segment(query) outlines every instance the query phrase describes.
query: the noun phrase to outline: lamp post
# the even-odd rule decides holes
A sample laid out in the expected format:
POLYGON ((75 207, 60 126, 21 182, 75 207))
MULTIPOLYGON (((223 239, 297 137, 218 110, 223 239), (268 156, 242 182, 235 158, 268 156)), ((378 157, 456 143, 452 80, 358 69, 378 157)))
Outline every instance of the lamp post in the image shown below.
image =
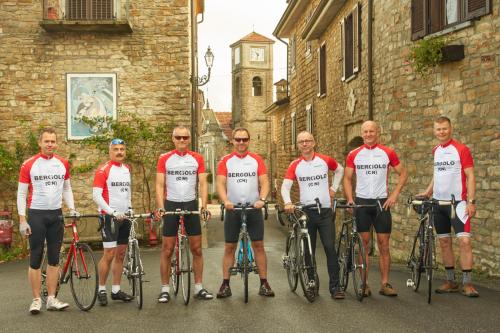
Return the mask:
POLYGON ((213 65, 214 58, 214 54, 212 52, 210 48, 210 46, 208 46, 207 50, 204 56, 205 62, 208 69, 208 73, 207 74, 200 77, 196 77, 195 80, 195 85, 199 87, 204 85, 208 83, 210 79, 211 69, 213 65))

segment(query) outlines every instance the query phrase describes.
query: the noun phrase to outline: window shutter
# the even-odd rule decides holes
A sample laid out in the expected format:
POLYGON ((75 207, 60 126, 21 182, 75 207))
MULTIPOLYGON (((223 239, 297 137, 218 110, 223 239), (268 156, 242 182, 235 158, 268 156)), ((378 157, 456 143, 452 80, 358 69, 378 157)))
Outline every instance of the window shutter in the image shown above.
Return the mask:
POLYGON ((426 19, 427 15, 427 11, 426 0, 411 0, 411 29, 412 35, 411 39, 416 40, 421 38, 427 34, 426 19))
POLYGON ((358 73, 360 69, 361 47, 361 7, 358 3, 354 9, 352 14, 353 16, 353 73, 358 73))
POLYGON ((344 81, 345 81, 346 77, 345 58, 346 58, 345 51, 346 47, 345 46, 345 19, 342 19, 340 24, 341 34, 341 48, 342 68, 342 76, 341 80, 344 81))
POLYGON ((74 20, 99 20, 114 19, 114 0, 66 0, 66 7, 67 19, 74 20))
POLYGON ((490 0, 465 0, 465 19, 468 20, 480 17, 489 14, 491 10, 491 5, 490 0))

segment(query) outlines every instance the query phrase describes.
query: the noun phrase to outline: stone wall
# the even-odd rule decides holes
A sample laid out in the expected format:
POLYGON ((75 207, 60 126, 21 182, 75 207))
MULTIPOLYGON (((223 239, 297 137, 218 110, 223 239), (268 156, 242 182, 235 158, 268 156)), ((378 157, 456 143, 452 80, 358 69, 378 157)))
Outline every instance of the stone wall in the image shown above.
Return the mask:
MULTIPOLYGON (((138 114, 156 124, 164 122, 190 125, 190 106, 191 96, 190 73, 190 27, 188 0, 131 0, 130 19, 134 30, 131 34, 79 32, 47 32, 40 27, 39 23, 42 18, 41 1, 4 1, 0 5, 0 91, 0 122, 4 131, 0 143, 7 144, 25 138, 21 125, 25 123, 35 131, 41 125, 51 125, 58 130, 59 154, 66 157, 71 153, 77 154, 75 166, 105 161, 108 156, 97 156, 97 152, 82 146, 79 142, 66 140, 66 73, 107 73, 112 72, 117 74, 118 90, 118 118, 123 111, 138 114)), ((78 211, 91 212, 96 209, 91 200, 91 192, 93 172, 71 177, 78 211)), ((4 193, 0 206, 13 210, 15 203, 15 193, 4 193)), ((134 204, 139 205, 140 193, 134 193, 134 204)))
MULTIPOLYGON (((432 178, 432 160, 431 149, 436 144, 432 132, 433 119, 440 114, 450 117, 454 126, 456 139, 467 144, 473 153, 477 183, 478 214, 472 223, 475 268, 491 275, 500 275, 500 248, 498 227, 500 216, 495 209, 500 203, 497 195, 500 185, 497 179, 500 169, 497 164, 500 148, 499 118, 500 92, 500 56, 498 52, 500 41, 495 37, 500 33, 499 3, 493 5, 493 13, 473 22, 472 26, 446 35, 448 41, 465 45, 465 60, 437 66, 426 79, 415 74, 408 60, 409 50, 412 45, 410 29, 411 23, 410 1, 387 0, 374 3, 373 37, 374 109, 374 118, 382 127, 382 143, 394 148, 409 171, 409 180, 393 213, 392 256, 398 260, 404 260, 410 251, 409 242, 416 230, 415 217, 407 218, 404 202, 409 194, 422 191, 432 178)), ((306 105, 312 102, 314 109, 314 131, 318 144, 318 150, 343 161, 349 149, 349 142, 358 135, 360 123, 368 118, 367 83, 367 1, 361 1, 361 68, 356 77, 348 82, 342 82, 342 63, 340 21, 355 5, 356 1, 347 1, 333 21, 320 38, 312 43, 313 51, 311 56, 305 56, 305 42, 300 37, 310 11, 316 8, 318 1, 313 1, 297 24, 297 64, 294 72, 290 73, 290 102, 288 108, 276 110, 272 115, 279 124, 282 117, 286 118, 284 150, 280 128, 277 145, 278 175, 282 177, 289 163, 298 153, 291 145, 291 113, 295 112, 297 116, 297 133, 305 129, 306 105), (325 97, 317 97, 317 49, 324 41, 327 49, 327 92, 325 97), (349 97, 355 102, 354 113, 350 113, 347 106, 349 97)), ((397 180, 393 173, 389 181, 392 188, 397 180)))

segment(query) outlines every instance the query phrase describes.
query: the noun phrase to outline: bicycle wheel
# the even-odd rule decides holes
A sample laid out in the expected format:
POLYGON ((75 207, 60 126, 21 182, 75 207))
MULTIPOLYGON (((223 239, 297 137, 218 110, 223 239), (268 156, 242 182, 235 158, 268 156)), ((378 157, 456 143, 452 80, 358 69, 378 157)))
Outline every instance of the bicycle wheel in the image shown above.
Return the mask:
POLYGON ((76 256, 72 256, 70 275, 70 283, 72 295, 76 304, 81 310, 86 311, 90 310, 94 305, 97 297, 98 287, 98 269, 93 252, 89 245, 84 243, 78 243, 76 246, 76 256))
POLYGON ((423 265, 422 258, 422 249, 423 243, 422 245, 423 229, 423 224, 422 222, 417 233, 414 240, 412 250, 408 260, 408 267, 410 270, 411 278, 410 276, 410 281, 407 281, 407 285, 412 287, 415 292, 418 291, 419 285, 420 285, 421 275, 423 265))
POLYGON ((132 273, 133 283, 133 295, 136 299, 136 303, 139 309, 142 309, 143 301, 143 291, 142 280, 143 270, 139 247, 137 241, 135 241, 132 248, 133 250, 133 256, 132 254, 133 263, 132 267, 133 267, 132 273))
POLYGON ((360 236, 356 233, 352 237, 351 249, 352 273, 353 287, 357 298, 360 303, 363 299, 366 285, 366 273, 367 263, 364 248, 360 236))
POLYGON ((171 261, 171 276, 170 283, 174 294, 177 296, 179 290, 180 276, 180 270, 179 266, 180 260, 180 254, 179 243, 177 243, 175 247, 173 255, 171 261))
POLYGON ((180 257, 179 255, 180 261, 180 284, 182 291, 185 306, 189 303, 190 298, 191 280, 191 269, 190 256, 189 241, 187 237, 183 236, 180 243, 179 249, 180 257))
POLYGON ((298 280, 296 248, 296 240, 295 236, 292 232, 286 239, 286 243, 285 262, 284 262, 287 275, 288 283, 291 291, 293 292, 297 289, 298 280))
POLYGON ((348 285, 348 281, 350 264, 350 253, 347 249, 349 241, 346 227, 343 225, 341 233, 339 236, 339 239, 337 249, 339 265, 339 285, 342 290, 346 291, 348 285))
POLYGON ((298 273, 304 295, 309 302, 313 302, 316 297, 316 282, 314 258, 311 250, 309 246, 309 242, 307 236, 301 236, 299 242, 297 254, 298 269, 298 273))
POLYGON ((427 301, 430 305, 431 300, 432 290, 432 284, 434 264, 434 240, 432 230, 428 228, 427 233, 425 251, 425 255, 424 259, 425 265, 426 276, 428 283, 428 297, 427 301))
POLYGON ((248 281, 249 269, 248 248, 248 237, 245 233, 242 237, 242 257, 241 268, 242 276, 244 284, 244 302, 248 304, 248 281))

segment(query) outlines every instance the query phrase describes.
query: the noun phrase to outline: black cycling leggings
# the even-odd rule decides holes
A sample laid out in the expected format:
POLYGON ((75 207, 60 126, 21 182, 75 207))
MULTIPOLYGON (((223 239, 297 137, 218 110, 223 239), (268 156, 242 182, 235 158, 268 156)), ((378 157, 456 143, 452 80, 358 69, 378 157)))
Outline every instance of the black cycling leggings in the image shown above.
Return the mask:
POLYGON ((28 223, 31 229, 31 235, 29 236, 30 252, 30 267, 33 269, 39 269, 42 261, 45 241, 46 239, 47 249, 48 264, 52 266, 57 266, 59 263, 59 256, 64 234, 64 227, 61 219, 62 211, 61 209, 53 210, 45 210, 29 209, 28 214, 28 223))
POLYGON ((313 254, 315 255, 317 234, 318 231, 323 245, 327 260, 327 265, 329 277, 329 289, 331 291, 338 286, 339 278, 339 271, 338 256, 335 249, 335 226, 333 222, 333 213, 331 208, 321 209, 321 216, 314 207, 314 209, 307 209, 306 213, 309 219, 308 224, 308 230, 310 237, 313 254))

